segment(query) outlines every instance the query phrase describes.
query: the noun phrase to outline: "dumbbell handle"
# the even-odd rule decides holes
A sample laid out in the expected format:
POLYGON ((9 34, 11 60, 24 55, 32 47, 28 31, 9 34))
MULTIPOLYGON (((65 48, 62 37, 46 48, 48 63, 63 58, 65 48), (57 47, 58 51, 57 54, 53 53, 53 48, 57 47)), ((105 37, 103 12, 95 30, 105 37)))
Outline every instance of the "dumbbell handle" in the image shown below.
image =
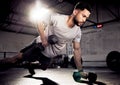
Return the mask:
MULTIPOLYGON (((48 43, 52 45, 57 43, 58 41, 58 39, 56 35, 52 35, 48 36, 48 43)), ((36 43, 35 48, 39 48, 40 51, 44 51, 45 48, 44 47, 42 44, 43 43, 36 43)))
POLYGON ((45 48, 44 47, 42 44, 43 43, 36 43, 35 48, 37 48, 41 51, 44 51, 45 48))

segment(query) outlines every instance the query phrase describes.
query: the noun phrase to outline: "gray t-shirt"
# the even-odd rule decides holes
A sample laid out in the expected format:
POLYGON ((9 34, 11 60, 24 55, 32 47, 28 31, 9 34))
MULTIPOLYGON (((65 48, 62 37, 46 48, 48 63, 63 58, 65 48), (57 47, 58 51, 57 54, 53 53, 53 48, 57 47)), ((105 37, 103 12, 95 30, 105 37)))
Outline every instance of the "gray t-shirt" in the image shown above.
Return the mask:
MULTIPOLYGON (((67 25, 67 23, 68 15, 59 14, 55 13, 51 13, 53 14, 47 16, 46 19, 43 20, 44 25, 46 26, 45 31, 46 39, 47 37, 48 36, 53 34, 57 36, 59 41, 57 44, 53 45, 48 45, 42 53, 46 56, 49 57, 54 57, 61 54, 61 52, 66 45, 66 43, 71 42, 80 42, 81 36, 81 31, 80 27, 76 25, 72 28, 69 28, 67 25)), ((37 42, 41 42, 40 36, 39 35, 36 39, 37 42)))

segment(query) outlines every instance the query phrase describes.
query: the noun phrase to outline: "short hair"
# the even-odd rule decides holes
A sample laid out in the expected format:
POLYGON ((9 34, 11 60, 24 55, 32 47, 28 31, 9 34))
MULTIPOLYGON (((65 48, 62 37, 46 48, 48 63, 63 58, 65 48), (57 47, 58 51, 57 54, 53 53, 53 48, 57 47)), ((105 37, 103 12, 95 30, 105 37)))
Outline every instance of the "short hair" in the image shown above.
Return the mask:
POLYGON ((89 4, 86 2, 78 2, 74 7, 74 9, 78 9, 82 10, 86 9, 91 12, 91 8, 90 4, 89 4))

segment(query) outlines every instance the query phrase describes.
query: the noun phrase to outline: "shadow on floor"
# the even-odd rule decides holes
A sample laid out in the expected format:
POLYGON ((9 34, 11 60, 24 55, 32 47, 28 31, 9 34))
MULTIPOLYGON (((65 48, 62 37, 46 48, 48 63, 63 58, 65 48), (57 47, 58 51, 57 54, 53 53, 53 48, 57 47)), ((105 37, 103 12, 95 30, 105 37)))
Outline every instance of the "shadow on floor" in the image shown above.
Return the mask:
POLYGON ((42 85, 60 85, 55 82, 47 78, 43 77, 34 77, 30 75, 27 75, 23 77, 30 78, 41 80, 43 81, 43 84, 39 84, 42 85))
MULTIPOLYGON (((43 81, 43 84, 40 85, 59 85, 59 84, 47 78, 43 77, 34 77, 30 75, 27 75, 23 77, 30 78, 41 80, 43 81)), ((107 85, 105 83, 98 81, 97 81, 94 83, 90 83, 89 81, 81 80, 82 81, 78 83, 82 83, 90 85, 95 85, 93 84, 98 85, 107 85)))
POLYGON ((98 81, 97 81, 93 83, 88 82, 90 81, 81 80, 80 84, 81 83, 84 83, 90 85, 95 85, 93 84, 98 85, 107 85, 105 83, 98 81))

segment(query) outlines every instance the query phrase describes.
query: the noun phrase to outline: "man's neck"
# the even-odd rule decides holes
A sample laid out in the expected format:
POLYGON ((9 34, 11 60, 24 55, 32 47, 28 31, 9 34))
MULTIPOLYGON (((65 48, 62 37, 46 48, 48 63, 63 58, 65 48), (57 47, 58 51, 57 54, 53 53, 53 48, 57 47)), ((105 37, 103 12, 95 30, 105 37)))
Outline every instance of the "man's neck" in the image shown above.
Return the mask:
POLYGON ((73 22, 74 17, 75 16, 71 15, 69 16, 68 17, 67 23, 68 27, 70 27, 71 28, 75 26, 74 21, 73 22))

